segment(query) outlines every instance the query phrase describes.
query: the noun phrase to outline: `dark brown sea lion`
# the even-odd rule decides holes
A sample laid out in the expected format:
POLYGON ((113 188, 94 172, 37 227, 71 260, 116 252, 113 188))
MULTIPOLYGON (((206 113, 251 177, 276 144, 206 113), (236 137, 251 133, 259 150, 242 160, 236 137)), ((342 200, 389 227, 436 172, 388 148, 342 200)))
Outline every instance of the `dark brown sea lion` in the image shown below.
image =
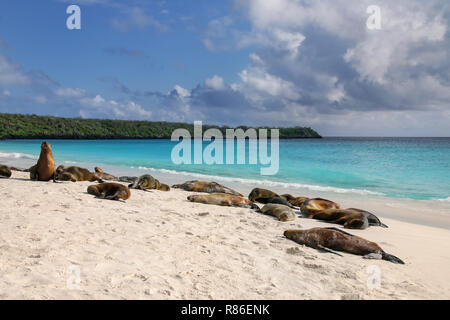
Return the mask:
POLYGON ((8 178, 11 177, 12 173, 10 168, 9 167, 4 165, 0 165, 0 177, 4 177, 8 178))
POLYGON ((196 192, 215 193, 225 193, 243 197, 241 196, 243 195, 233 190, 215 182, 210 182, 194 180, 192 181, 188 181, 182 184, 177 184, 172 186, 172 188, 177 188, 182 189, 188 191, 196 192))
POLYGON ((260 188, 254 188, 250 193, 248 197, 250 201, 263 203, 267 203, 267 200, 273 198, 280 197, 279 195, 269 190, 260 188))
POLYGON ((94 168, 94 169, 97 176, 98 176, 102 179, 112 181, 117 181, 120 180, 116 177, 108 173, 105 173, 101 168, 97 167, 94 168))
POLYGON ((131 194, 130 189, 125 186, 121 184, 117 183, 100 183, 102 184, 92 185, 87 188, 87 192, 92 195, 102 198, 110 200, 120 200, 118 199, 126 200, 130 198, 131 194))
POLYGON ((56 183, 55 176, 55 164, 52 152, 51 145, 47 142, 43 142, 41 145, 41 150, 39 158, 37 164, 33 166, 29 169, 30 173, 30 179, 40 181, 48 181, 52 179, 56 183))
POLYGON ((283 222, 287 221, 291 221, 295 219, 295 214, 293 210, 289 207, 281 204, 276 204, 270 203, 265 205, 261 208, 260 212, 264 214, 269 215, 276 217, 281 221, 283 222))
POLYGON ((341 251, 357 255, 369 256, 369 257, 373 258, 373 254, 381 256, 381 259, 400 264, 405 264, 402 260, 390 254, 385 253, 383 249, 376 243, 357 236, 352 235, 336 228, 315 228, 307 230, 288 230, 283 233, 285 237, 302 245, 306 245, 313 248, 329 252, 340 255, 333 251, 341 251))
POLYGON ((151 175, 146 174, 141 176, 136 180, 136 181, 128 186, 128 187, 133 189, 148 190, 154 189, 162 191, 169 191, 170 187, 169 186, 165 184, 161 184, 160 181, 151 176, 151 175))
POLYGON ((300 208, 302 213, 309 215, 316 213, 323 210, 332 209, 340 209, 339 205, 329 200, 324 199, 320 198, 312 198, 314 199, 309 199, 303 202, 303 203, 300 208))
POLYGON ((360 209, 351 208, 349 209, 330 209, 319 211, 315 213, 308 215, 309 218, 331 222, 331 223, 342 224, 344 228, 353 229, 365 229, 370 226, 379 226, 387 228, 387 226, 380 221, 378 217, 371 213, 360 209))
POLYGON ((294 206, 298 207, 302 207, 301 206, 305 201, 309 199, 310 198, 304 197, 295 197, 289 194, 284 194, 280 196, 280 197, 286 200, 291 204, 294 206))
POLYGON ((95 181, 102 182, 104 181, 97 175, 84 168, 73 166, 67 168, 62 165, 59 165, 56 171, 56 179, 63 181, 70 181, 74 182, 81 181, 89 181, 91 182, 95 181))
POLYGON ((224 206, 241 207, 245 208, 260 209, 253 202, 247 199, 242 197, 224 193, 212 193, 214 194, 191 195, 187 197, 188 201, 199 203, 217 205, 224 206))

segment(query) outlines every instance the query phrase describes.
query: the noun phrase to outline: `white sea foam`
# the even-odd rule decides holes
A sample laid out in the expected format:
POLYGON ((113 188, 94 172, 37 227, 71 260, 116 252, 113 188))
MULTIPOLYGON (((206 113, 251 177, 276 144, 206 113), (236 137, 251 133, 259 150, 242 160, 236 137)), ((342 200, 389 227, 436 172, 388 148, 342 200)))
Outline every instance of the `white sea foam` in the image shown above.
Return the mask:
POLYGON ((330 192, 341 193, 350 193, 364 195, 374 195, 383 196, 383 193, 376 192, 368 190, 354 189, 348 189, 342 188, 311 185, 295 183, 290 183, 266 180, 247 179, 241 178, 231 177, 227 177, 188 172, 184 171, 180 171, 164 169, 160 169, 150 168, 141 166, 137 169, 154 172, 159 172, 167 174, 171 174, 188 176, 200 178, 210 180, 214 179, 223 181, 232 182, 262 186, 271 187, 296 188, 301 188, 310 190, 315 191, 330 192))
POLYGON ((13 159, 30 159, 34 160, 38 159, 38 157, 33 155, 21 153, 10 153, 0 152, 0 158, 13 159))
POLYGON ((450 197, 448 197, 444 199, 435 199, 441 202, 450 202, 450 197))

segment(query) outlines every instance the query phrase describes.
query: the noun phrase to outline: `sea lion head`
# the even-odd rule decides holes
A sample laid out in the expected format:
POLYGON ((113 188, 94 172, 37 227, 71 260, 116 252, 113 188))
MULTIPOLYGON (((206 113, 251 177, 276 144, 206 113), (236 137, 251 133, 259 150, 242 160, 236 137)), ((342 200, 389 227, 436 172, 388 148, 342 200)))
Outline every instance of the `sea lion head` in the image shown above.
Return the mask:
POLYGON ((198 195, 191 195, 187 197, 187 201, 188 200, 192 202, 196 201, 194 200, 198 198, 198 195))
POLYGON ((43 143, 42 141, 41 147, 41 151, 47 152, 51 152, 52 151, 51 146, 49 143, 44 141, 43 143))
POLYGON ((95 167, 94 169, 96 173, 104 173, 102 169, 98 167, 95 167))
POLYGON ((58 174, 62 173, 65 169, 66 169, 64 165, 61 165, 57 167, 56 172, 58 174))
POLYGON ((161 191, 170 191, 170 187, 166 184, 161 183, 159 189, 161 191))
POLYGON ((7 178, 11 177, 12 173, 10 169, 6 166, 0 165, 0 176, 7 177, 7 178))
POLYGON ((289 239, 293 240, 295 238, 296 240, 301 238, 304 232, 301 231, 303 230, 287 230, 284 232, 284 236, 289 239))

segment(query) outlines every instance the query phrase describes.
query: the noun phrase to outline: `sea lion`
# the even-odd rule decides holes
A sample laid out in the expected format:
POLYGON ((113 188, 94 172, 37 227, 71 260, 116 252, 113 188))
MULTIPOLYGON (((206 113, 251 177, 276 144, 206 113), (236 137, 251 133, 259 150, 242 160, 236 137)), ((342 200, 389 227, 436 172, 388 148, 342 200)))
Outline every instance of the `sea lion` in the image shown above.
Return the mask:
POLYGON ((239 207, 248 208, 259 210, 259 207, 255 205, 252 201, 242 197, 224 193, 212 193, 214 194, 200 195, 191 195, 187 197, 188 201, 199 203, 216 205, 225 206, 239 207))
POLYGON ((55 177, 56 176, 55 171, 55 164, 52 152, 51 145, 47 142, 43 142, 41 145, 41 150, 39 158, 37 164, 33 166, 29 169, 30 175, 30 180, 44 181, 48 181, 53 178, 53 182, 56 182, 55 177))
POLYGON ((134 176, 121 176, 117 179, 121 182, 133 183, 138 180, 138 177, 134 176))
POLYGON ((11 177, 12 173, 10 168, 9 167, 4 165, 0 165, 0 177, 3 177, 7 178, 11 177))
POLYGON ((267 203, 267 200, 270 199, 278 197, 278 198, 281 197, 277 194, 269 190, 260 188, 254 188, 250 193, 248 197, 250 201, 263 203, 263 204, 267 203))
POLYGON ((151 175, 146 174, 141 176, 136 180, 136 181, 128 186, 130 188, 143 190, 147 190, 154 189, 162 191, 169 191, 170 187, 169 186, 165 184, 161 184, 158 180, 151 176, 151 175))
POLYGON ((305 201, 309 199, 310 198, 299 196, 301 197, 295 197, 289 194, 284 194, 280 196, 280 197, 284 199, 294 206, 298 207, 302 207, 301 206, 305 201))
POLYGON ((332 223, 341 224, 346 228, 351 229, 365 229, 370 226, 380 226, 385 228, 389 228, 380 221, 378 217, 371 213, 367 211, 359 209, 352 208, 348 209, 330 209, 319 211, 308 216, 310 218, 327 221, 332 223))
POLYGON ((341 251, 357 255, 367 256, 371 258, 378 255, 381 256, 381 259, 400 264, 405 264, 402 260, 390 254, 388 254, 376 243, 335 228, 313 228, 308 230, 287 230, 283 233, 285 237, 302 245, 306 245, 310 247, 339 255, 341 255, 333 251, 341 251))
POLYGON ((330 209, 340 209, 339 205, 329 200, 324 199, 320 198, 312 198, 314 199, 309 199, 303 202, 303 203, 300 208, 302 213, 309 215, 311 215, 320 211, 330 209))
POLYGON ((265 205, 264 205, 260 211, 260 212, 264 214, 273 216, 278 218, 281 222, 291 221, 295 219, 295 214, 293 210, 289 207, 281 204, 276 204, 270 203, 265 205))
POLYGON ((56 171, 56 179, 63 181, 70 181, 74 182, 81 181, 91 181, 89 182, 97 181, 101 183, 103 181, 98 175, 91 172, 87 169, 79 167, 73 166, 67 168, 62 165, 59 165, 56 171))
POLYGON ((118 199, 126 200, 130 198, 131 194, 130 189, 125 186, 121 184, 117 183, 100 183, 102 184, 92 185, 87 188, 88 193, 97 197, 106 199, 111 200, 120 200, 118 199))
POLYGON ((172 186, 172 188, 177 188, 182 189, 186 191, 198 192, 213 193, 223 193, 230 194, 242 197, 243 195, 233 190, 215 182, 210 182, 194 180, 192 181, 188 181, 182 184, 177 184, 172 186))
POLYGON ((94 169, 97 176, 99 176, 101 179, 113 181, 117 181, 120 180, 116 177, 110 174, 104 172, 101 168, 97 167, 94 168, 94 169))

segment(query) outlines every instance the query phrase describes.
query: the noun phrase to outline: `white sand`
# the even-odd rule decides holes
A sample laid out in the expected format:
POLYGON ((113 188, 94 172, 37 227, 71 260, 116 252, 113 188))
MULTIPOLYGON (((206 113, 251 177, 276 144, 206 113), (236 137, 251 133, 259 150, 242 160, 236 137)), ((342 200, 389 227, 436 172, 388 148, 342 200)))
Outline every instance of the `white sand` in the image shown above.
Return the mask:
MULTIPOLYGON (((282 223, 271 217, 260 215, 251 210, 190 203, 185 199, 190 193, 181 190, 144 192, 132 190, 132 196, 126 203, 97 199, 85 192, 89 183, 60 183, 28 181, 28 173, 13 172, 12 179, 0 179, 2 202, 0 212, 0 299, 341 299, 450 299, 450 230, 404 222, 378 214, 390 229, 373 227, 350 232, 379 243, 387 252, 404 259, 407 265, 398 265, 385 261, 363 259, 359 256, 345 254, 341 257, 304 247, 284 238, 282 233, 285 229, 336 226, 317 221, 299 218, 292 222, 282 223), (368 289, 367 282, 373 271, 369 274, 366 269, 371 266, 378 266, 381 276, 380 288, 368 289), (80 270, 80 286, 73 279, 74 266, 80 270)), ((374 201, 367 205, 356 197, 352 201, 341 203, 343 207, 356 206, 366 208, 377 213, 387 211, 386 206, 378 208, 374 201)), ((179 183, 186 179, 180 176, 179 183)), ((448 216, 443 218, 448 223, 448 216)))

